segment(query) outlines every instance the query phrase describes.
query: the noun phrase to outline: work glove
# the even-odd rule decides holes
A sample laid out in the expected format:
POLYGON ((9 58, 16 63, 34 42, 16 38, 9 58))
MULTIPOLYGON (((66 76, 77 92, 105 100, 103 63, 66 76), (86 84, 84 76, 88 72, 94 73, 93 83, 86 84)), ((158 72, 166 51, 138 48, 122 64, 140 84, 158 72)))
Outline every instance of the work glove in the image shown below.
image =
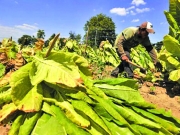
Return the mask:
POLYGON ((157 62, 155 65, 156 68, 158 72, 162 72, 163 67, 162 66, 160 62, 157 62))
POLYGON ((124 61, 128 61, 130 59, 125 55, 124 55, 120 58, 124 61))

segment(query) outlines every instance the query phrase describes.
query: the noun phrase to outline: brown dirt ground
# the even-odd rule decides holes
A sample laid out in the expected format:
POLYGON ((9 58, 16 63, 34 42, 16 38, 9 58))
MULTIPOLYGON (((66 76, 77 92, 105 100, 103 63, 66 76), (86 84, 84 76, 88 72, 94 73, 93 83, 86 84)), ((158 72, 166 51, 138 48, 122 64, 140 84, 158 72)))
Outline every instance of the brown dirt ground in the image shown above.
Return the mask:
MULTIPOLYGON (((151 103, 155 105, 156 105, 157 108, 163 108, 168 111, 171 111, 172 115, 175 117, 180 119, 180 88, 179 86, 176 90, 176 94, 173 90, 172 92, 172 88, 174 88, 174 84, 170 82, 165 82, 157 83, 153 84, 149 82, 143 82, 142 85, 139 90, 142 96, 146 101, 151 103), (151 86, 155 87, 155 90, 152 91, 151 88, 151 86)), ((7 135, 10 128, 10 125, 6 124, 8 125, 0 125, 0 135, 7 135)), ((104 71, 106 71, 100 75, 98 73, 98 78, 102 78, 106 76, 106 77, 110 77, 110 72, 111 72, 113 68, 108 66, 107 66, 104 71)), ((97 75, 96 73, 96 77, 97 79, 97 75)))
POLYGON ((176 92, 176 93, 171 89, 175 86, 172 84, 164 83, 163 86, 160 84, 154 85, 155 89, 153 92, 150 89, 151 85, 150 87, 149 82, 144 82, 141 88, 140 89, 140 93, 146 101, 151 102, 149 103, 155 104, 157 108, 163 108, 167 111, 171 111, 172 115, 175 117, 180 119, 180 93, 179 95, 180 90, 179 88, 176 90, 179 90, 179 92, 176 92))

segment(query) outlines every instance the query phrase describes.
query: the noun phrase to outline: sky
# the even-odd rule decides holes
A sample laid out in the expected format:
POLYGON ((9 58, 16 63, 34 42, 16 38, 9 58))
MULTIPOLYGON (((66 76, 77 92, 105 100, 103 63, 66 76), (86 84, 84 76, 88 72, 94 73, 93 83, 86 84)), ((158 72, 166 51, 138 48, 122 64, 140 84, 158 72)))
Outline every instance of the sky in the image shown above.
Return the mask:
POLYGON ((101 13, 111 18, 114 23, 116 27, 115 32, 117 34, 121 32, 125 28, 133 26, 140 26, 142 22, 148 21, 152 23, 156 34, 149 34, 150 39, 152 43, 154 43, 162 41, 164 36, 168 33, 169 29, 169 25, 164 14, 164 11, 169 11, 169 0, 0 0, 0 42, 5 38, 9 38, 12 36, 13 41, 16 41, 24 35, 36 36, 38 30, 44 30, 45 34, 45 39, 48 39, 52 34, 56 34, 60 33, 60 37, 68 38, 70 32, 77 34, 79 34, 83 37, 85 34, 84 27, 86 23, 91 18, 101 13))

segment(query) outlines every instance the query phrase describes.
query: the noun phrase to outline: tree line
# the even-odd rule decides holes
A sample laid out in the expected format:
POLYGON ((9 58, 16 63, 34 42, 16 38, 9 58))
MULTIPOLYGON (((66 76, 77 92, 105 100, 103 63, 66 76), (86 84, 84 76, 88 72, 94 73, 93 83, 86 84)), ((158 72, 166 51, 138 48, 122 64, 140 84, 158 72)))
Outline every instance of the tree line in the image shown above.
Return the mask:
MULTIPOLYGON (((117 35, 115 32, 115 28, 116 28, 115 24, 111 18, 103 14, 99 14, 97 15, 92 17, 88 20, 84 26, 85 35, 81 36, 80 34, 76 34, 76 33, 71 31, 70 30, 68 39, 72 39, 77 41, 77 43, 82 44, 87 44, 91 46, 95 46, 97 47, 100 45, 101 41, 105 41, 107 40, 113 45, 115 41, 115 39, 117 35)), ((24 45, 30 45, 34 44, 37 40, 39 38, 45 39, 45 31, 43 30, 38 30, 37 33, 36 38, 35 36, 25 35, 24 35, 18 39, 18 43, 24 45)), ((54 38, 55 36, 54 32, 49 38, 49 39, 45 41, 45 46, 47 46, 49 44, 50 40, 54 38)), ((66 38, 68 37, 62 37, 60 40, 60 44, 63 45, 66 38)))

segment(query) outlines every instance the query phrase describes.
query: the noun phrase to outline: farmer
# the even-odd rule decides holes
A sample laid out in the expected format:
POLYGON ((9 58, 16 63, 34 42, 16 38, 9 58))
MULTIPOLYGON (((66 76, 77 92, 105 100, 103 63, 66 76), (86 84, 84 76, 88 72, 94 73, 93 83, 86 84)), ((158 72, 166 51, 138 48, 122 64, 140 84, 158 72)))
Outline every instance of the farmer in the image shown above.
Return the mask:
POLYGON ((129 27, 123 30, 117 37, 114 44, 116 49, 117 53, 121 60, 121 63, 112 71, 111 76, 116 77, 118 77, 118 74, 121 72, 125 71, 127 74, 126 78, 132 78, 134 77, 132 65, 127 62, 128 60, 132 61, 131 60, 130 54, 131 48, 135 47, 140 44, 145 47, 152 59, 155 66, 156 67, 160 69, 162 69, 162 65, 160 63, 157 58, 157 54, 156 54, 155 50, 151 44, 148 34, 151 33, 153 33, 154 35, 155 31, 153 29, 153 25, 149 22, 145 22, 140 25, 142 26, 136 27, 129 27))

